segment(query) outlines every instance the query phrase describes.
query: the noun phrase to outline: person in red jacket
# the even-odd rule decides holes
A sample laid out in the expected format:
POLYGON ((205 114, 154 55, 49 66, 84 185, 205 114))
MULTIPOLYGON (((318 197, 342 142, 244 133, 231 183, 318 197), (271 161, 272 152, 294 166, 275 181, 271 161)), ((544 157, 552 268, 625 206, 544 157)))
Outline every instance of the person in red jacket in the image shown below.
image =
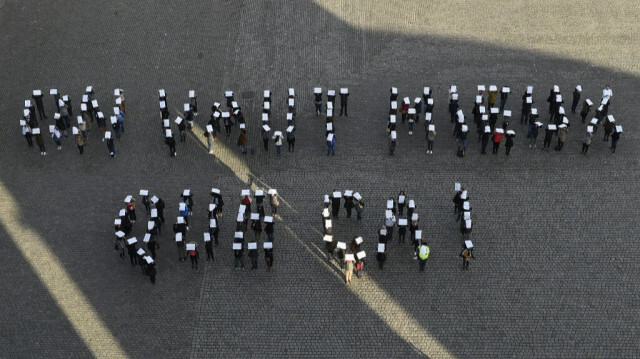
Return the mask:
POLYGON ((405 97, 403 100, 401 107, 401 117, 402 123, 405 123, 407 116, 410 104, 410 101, 408 97, 405 97))
POLYGON ((502 128, 496 128, 494 132, 492 137, 493 147, 492 154, 497 155, 500 144, 501 143, 504 131, 502 128))

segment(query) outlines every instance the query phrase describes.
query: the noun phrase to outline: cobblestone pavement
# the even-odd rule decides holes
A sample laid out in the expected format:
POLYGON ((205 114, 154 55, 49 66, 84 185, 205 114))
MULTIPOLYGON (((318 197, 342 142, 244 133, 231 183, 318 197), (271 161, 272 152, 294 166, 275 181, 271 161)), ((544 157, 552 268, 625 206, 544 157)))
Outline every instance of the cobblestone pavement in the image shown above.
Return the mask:
MULTIPOLYGON (((575 23, 602 22, 583 46, 638 54, 636 26, 621 35, 616 16, 640 12, 633 1, 611 1, 601 13, 595 1, 589 18, 563 5, 553 12, 557 23, 535 31, 552 39, 553 52, 535 51, 546 38, 509 38, 507 20, 527 17, 530 10, 491 3, 504 31, 496 45, 461 35, 459 26, 449 37, 440 25, 435 33, 404 31, 416 17, 403 17, 374 0, 374 14, 349 7, 347 2, 278 0, 261 2, 232 1, 79 3, 7 1, 0 9, 2 120, 8 130, 0 134, 1 275, 0 357, 115 357, 120 351, 131 357, 391 357, 637 357, 639 247, 633 239, 637 229, 638 177, 637 68, 627 62, 593 65, 594 49, 581 61, 580 53, 560 54, 563 42, 571 49, 583 37, 575 23), (207 226, 205 207, 211 187, 220 187, 227 204, 214 264, 202 261, 198 271, 179 261, 169 233, 161 236, 155 286, 113 251, 112 223, 126 196, 144 188, 166 200, 169 225, 175 215, 180 192, 187 187, 194 193, 195 211, 187 239, 200 241, 207 226), (109 113, 113 88, 124 88, 127 101, 126 131, 112 160, 95 129, 83 157, 67 138, 61 151, 46 137, 47 156, 28 149, 17 125, 22 104, 34 88, 43 89, 49 125, 55 108, 47 89, 55 87, 72 98, 75 115, 84 87, 93 85, 102 108, 109 113), (625 128, 615 157, 597 132, 587 156, 579 154, 585 125, 573 114, 568 142, 561 153, 526 148, 518 95, 533 84, 535 105, 547 121, 546 91, 557 83, 568 102, 577 83, 585 89, 581 96, 598 102, 605 83, 615 91, 610 111, 625 128), (165 88, 173 117, 191 88, 199 94, 199 126, 204 128, 212 101, 222 102, 224 90, 233 90, 248 122, 249 145, 256 153, 243 156, 235 145, 237 131, 215 143, 215 155, 208 155, 200 132, 190 133, 186 143, 178 143, 177 157, 170 158, 159 129, 157 89, 165 88), (447 112, 447 88, 458 85, 462 110, 470 114, 477 84, 509 85, 514 91, 507 104, 517 136, 511 155, 480 155, 478 139, 471 135, 466 156, 458 159, 447 112), (276 226, 274 270, 267 272, 261 259, 258 271, 234 272, 231 248, 234 212, 249 174, 256 186, 277 188, 283 200, 276 226), (346 240, 355 235, 364 236, 368 262, 363 278, 346 287, 339 266, 326 260, 320 222, 322 195, 336 188, 358 190, 367 202, 363 221, 341 217, 335 224, 337 236, 346 240), (382 225, 386 199, 403 190, 416 201, 431 252, 426 272, 420 273, 407 245, 391 242, 384 270, 379 272, 374 258, 378 227, 382 225), (422 120, 411 137, 401 124, 395 157, 388 156, 385 128, 389 87, 399 86, 400 96, 418 97, 425 85, 434 90, 437 135, 433 155, 427 155, 422 120), (78 288, 64 302, 88 304, 105 326, 87 339, 52 291, 58 282, 44 282, 51 261, 40 253, 23 251, 41 238, 78 288), (273 91, 273 129, 285 130, 286 89, 293 86, 297 94, 297 147, 277 158, 272 143, 266 154, 261 147, 259 121, 262 89, 273 91), (349 117, 336 117, 336 157, 325 156, 324 119, 313 114, 313 88, 350 88, 349 117), (469 271, 461 271, 459 231, 452 214, 453 182, 461 182, 469 191, 473 208, 475 256, 469 271), (104 332, 115 338, 115 346, 103 346, 104 332), (16 222, 24 224, 31 233, 12 230, 16 222), (356 25, 381 23, 384 27, 356 25)), ((432 17, 451 17, 453 22, 475 19, 472 7, 454 3, 449 8, 434 7, 432 17)), ((145 215, 140 204, 134 232, 141 239, 145 215)), ((478 30, 491 31, 491 17, 478 30)), ((618 61, 597 57, 596 64, 618 61)), ((539 12, 543 1, 532 2, 539 12)))

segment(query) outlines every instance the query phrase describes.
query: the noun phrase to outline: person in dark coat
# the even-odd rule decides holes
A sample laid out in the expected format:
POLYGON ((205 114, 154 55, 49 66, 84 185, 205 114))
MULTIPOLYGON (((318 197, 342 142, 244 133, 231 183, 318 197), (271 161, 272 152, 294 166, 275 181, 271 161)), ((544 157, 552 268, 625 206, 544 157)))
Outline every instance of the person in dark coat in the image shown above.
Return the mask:
POLYGON ((115 151, 115 147, 114 140, 111 136, 111 134, 110 132, 106 132, 105 135, 107 139, 107 147, 111 158, 114 158, 116 154, 115 151))
POLYGON ((147 257, 147 263, 148 261, 147 268, 147 275, 149 275, 151 283, 154 284, 155 284, 156 272, 155 263, 151 257, 147 257))
POLYGON ((486 148, 488 144, 490 138, 491 128, 490 126, 485 126, 484 132, 482 133, 481 138, 481 154, 486 154, 486 148))
MULTIPOLYGON (((338 196, 334 196, 332 193, 331 199, 332 211, 332 215, 334 219, 338 219, 340 207, 341 199, 342 198, 338 196)), ((336 192, 338 192, 334 190, 334 194, 336 192)))
POLYGON ((316 114, 318 116, 320 115, 322 108, 322 95, 321 88, 315 88, 314 91, 314 102, 316 114))
POLYGON ((40 120, 47 119, 47 117, 45 113, 43 102, 43 96, 41 91, 39 90, 35 90, 33 91, 33 95, 32 97, 35 101, 38 113, 39 117, 40 115, 40 120))
POLYGON ((134 266, 137 264, 137 257, 138 259, 136 244, 137 241, 129 241, 128 239, 127 244, 127 249, 129 257, 130 257, 131 265, 134 266))
POLYGON ((288 151, 292 152, 294 151, 295 143, 295 126, 291 126, 287 128, 286 133, 286 138, 288 146, 288 151))
POLYGON ((543 142, 543 150, 548 151, 550 151, 549 150, 553 135, 555 131, 555 130, 550 129, 548 125, 547 128, 545 130, 545 134, 543 142))
POLYGON ((585 123, 586 118, 588 115, 590 111, 592 103, 591 100, 587 99, 583 102, 583 106, 581 111, 580 114, 582 122, 583 123, 585 123))
POLYGON ((340 116, 342 116, 344 110, 344 114, 347 118, 348 116, 347 109, 349 92, 347 88, 342 88, 340 91, 340 97, 341 103, 340 112, 340 116))
POLYGON ((207 261, 211 260, 213 262, 214 260, 213 247, 210 235, 210 233, 205 233, 205 248, 207 256, 207 261))
POLYGON ((264 253, 265 257, 265 261, 267 268, 268 272, 269 271, 272 269, 273 265, 273 259, 274 261, 273 254, 273 248, 271 247, 267 248, 267 244, 265 243, 264 253))
POLYGON ((249 248, 248 252, 248 256, 250 260, 251 264, 251 269, 254 270, 258 269, 258 252, 257 247, 255 248, 249 248))
POLYGON ((345 200, 344 207, 346 210, 347 214, 347 218, 350 218, 351 216, 352 210, 355 206, 353 196, 347 196, 345 193, 345 200))
POLYGON ((376 260, 378 261, 379 269, 382 270, 383 270, 383 266, 386 259, 385 247, 387 247, 383 244, 378 244, 378 251, 376 255, 376 260))
POLYGON ((582 88, 580 85, 577 85, 573 92, 573 96, 571 110, 572 114, 575 114, 576 112, 576 108, 580 100, 582 88))
POLYGON ((325 235, 323 239, 325 243, 325 247, 327 251, 327 260, 330 261, 334 258, 334 252, 336 248, 337 244, 333 239, 333 235, 325 235))
POLYGON ((140 266, 141 270, 143 274, 146 274, 146 270, 147 264, 146 260, 144 258, 146 255, 144 249, 140 248, 137 252, 137 261, 140 266))
POLYGON ((616 151, 618 142, 620 138, 620 132, 616 129, 614 128, 613 134, 611 136, 611 150, 614 155, 616 151))
POLYGON ((505 147, 506 151, 506 155, 509 156, 511 148, 512 148, 514 144, 513 139, 516 136, 508 131, 506 135, 505 147))
POLYGON ((450 99, 449 106, 450 120, 453 124, 456 118, 456 114, 459 108, 458 99, 458 98, 457 94, 452 94, 452 98, 450 99))

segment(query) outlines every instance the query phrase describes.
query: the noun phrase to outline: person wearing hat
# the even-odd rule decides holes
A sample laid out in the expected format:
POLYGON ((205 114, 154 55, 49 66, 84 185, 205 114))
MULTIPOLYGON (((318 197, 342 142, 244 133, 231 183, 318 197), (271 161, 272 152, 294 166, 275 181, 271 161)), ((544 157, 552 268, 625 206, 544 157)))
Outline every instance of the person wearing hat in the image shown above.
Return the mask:
POLYGON ((41 154, 42 155, 46 155, 46 150, 44 140, 39 128, 35 127, 32 131, 35 137, 37 146, 39 147, 41 154))
POLYGON ((468 270, 471 259, 475 259, 474 255, 473 254, 473 247, 471 243, 471 241, 465 241, 465 246, 462 251, 460 255, 461 258, 462 256, 462 267, 463 271, 464 269, 468 270))
POLYGON ((430 248, 425 244, 427 243, 423 241, 418 248, 418 252, 419 264, 420 271, 424 271, 425 266, 430 253, 430 248))
POLYGON ((106 144, 111 158, 114 158, 116 155, 114 140, 111 135, 111 132, 106 132, 105 135, 107 142, 106 144))
POLYGON ((493 134, 492 137, 493 147, 492 154, 497 154, 499 149, 500 144, 502 140, 503 134, 501 130, 502 129, 496 129, 493 134))
POLYGON ((587 131, 585 136, 582 142, 582 147, 581 154, 586 155, 587 152, 592 140, 593 134, 591 131, 587 131))
POLYGON ((562 124, 563 125, 558 126, 558 141, 557 145, 555 149, 557 151, 561 151, 563 148, 565 141, 566 143, 568 129, 566 125, 562 124))
POLYGON ((22 123, 21 130, 23 136, 24 136, 28 143, 28 148, 32 148, 33 146, 32 133, 31 129, 25 120, 21 120, 21 125, 22 123))
POLYGON ((614 128, 613 132, 611 136, 611 150, 614 155, 616 151, 618 142, 620 138, 620 133, 617 128, 614 128))

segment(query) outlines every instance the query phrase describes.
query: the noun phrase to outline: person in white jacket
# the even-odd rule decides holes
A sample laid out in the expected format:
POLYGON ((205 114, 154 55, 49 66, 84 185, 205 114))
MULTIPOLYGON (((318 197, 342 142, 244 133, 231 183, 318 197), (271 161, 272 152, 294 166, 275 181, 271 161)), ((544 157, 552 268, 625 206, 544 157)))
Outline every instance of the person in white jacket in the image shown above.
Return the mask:
POLYGON ((283 137, 281 132, 280 131, 276 131, 274 134, 273 139, 275 142, 276 152, 278 157, 279 157, 281 153, 281 149, 283 142, 283 137))

